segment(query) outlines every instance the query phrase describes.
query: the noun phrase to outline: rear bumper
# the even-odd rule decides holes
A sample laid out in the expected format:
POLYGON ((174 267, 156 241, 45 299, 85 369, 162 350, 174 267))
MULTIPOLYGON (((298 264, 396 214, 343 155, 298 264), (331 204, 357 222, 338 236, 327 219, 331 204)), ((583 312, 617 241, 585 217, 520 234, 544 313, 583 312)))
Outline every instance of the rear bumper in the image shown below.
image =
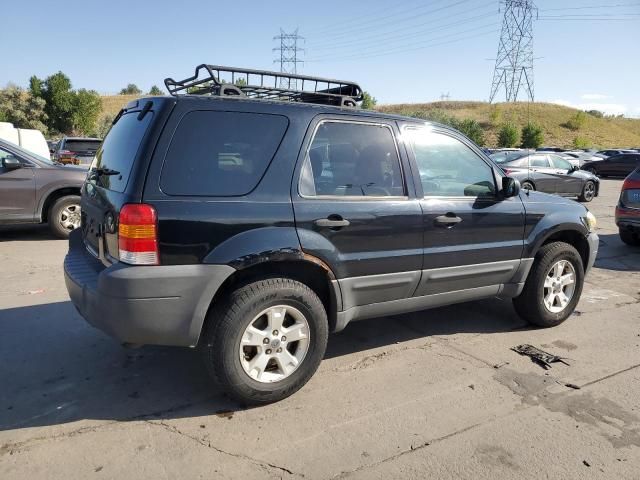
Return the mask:
POLYGON ((70 297, 79 312, 90 324, 122 342, 132 343, 183 346, 196 346, 210 302, 221 285, 235 270, 225 265, 130 266, 123 264, 115 264, 106 268, 86 251, 78 229, 70 235, 69 250, 64 262, 65 282, 70 297))
POLYGON ((628 208, 622 207, 618 205, 615 212, 615 220, 616 224, 620 229, 632 231, 636 232, 640 232, 640 209, 634 208, 628 208))
POLYGON ((599 245, 599 238, 597 234, 592 232, 588 234, 587 239, 589 246, 589 256, 587 264, 585 269, 585 273, 589 271, 593 266, 595 262, 597 256, 599 245))

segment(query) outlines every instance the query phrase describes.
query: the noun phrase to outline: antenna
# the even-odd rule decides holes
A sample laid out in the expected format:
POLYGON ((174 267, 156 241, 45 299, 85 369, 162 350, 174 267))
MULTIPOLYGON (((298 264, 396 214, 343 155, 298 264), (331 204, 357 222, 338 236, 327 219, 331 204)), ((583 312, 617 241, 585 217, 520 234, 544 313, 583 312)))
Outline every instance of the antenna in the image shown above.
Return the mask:
MULTIPOLYGON (((281 27, 280 34, 272 39, 280 42, 280 46, 272 49, 280 53, 280 59, 274 59, 274 63, 280 63, 280 73, 297 74, 297 66, 304 61, 298 58, 298 52, 304 52, 304 49, 298 47, 298 41, 304 41, 304 37, 300 36, 297 29, 292 33, 285 33, 281 27)), ((280 79, 280 88, 288 88, 297 89, 297 80, 284 77, 280 79)))
POLYGON ((500 89, 504 88, 506 102, 516 102, 521 88, 525 89, 529 101, 534 101, 533 64, 533 22, 534 14, 537 19, 537 9, 532 0, 502 0, 501 3, 504 7, 504 12, 498 50, 494 70, 489 102, 493 102, 500 89))

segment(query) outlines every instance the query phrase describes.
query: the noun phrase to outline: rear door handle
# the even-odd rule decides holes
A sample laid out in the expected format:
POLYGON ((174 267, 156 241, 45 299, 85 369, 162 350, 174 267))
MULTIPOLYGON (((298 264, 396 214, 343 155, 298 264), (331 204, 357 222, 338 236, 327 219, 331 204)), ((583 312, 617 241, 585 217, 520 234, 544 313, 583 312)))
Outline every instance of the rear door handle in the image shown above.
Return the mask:
POLYGON ((462 221, 462 219, 453 213, 448 213, 445 215, 439 216, 434 219, 436 226, 451 228, 462 221))
POLYGON ((315 220, 314 223, 317 226, 323 228, 340 228, 349 226, 350 222, 339 215, 330 215, 329 217, 315 220))

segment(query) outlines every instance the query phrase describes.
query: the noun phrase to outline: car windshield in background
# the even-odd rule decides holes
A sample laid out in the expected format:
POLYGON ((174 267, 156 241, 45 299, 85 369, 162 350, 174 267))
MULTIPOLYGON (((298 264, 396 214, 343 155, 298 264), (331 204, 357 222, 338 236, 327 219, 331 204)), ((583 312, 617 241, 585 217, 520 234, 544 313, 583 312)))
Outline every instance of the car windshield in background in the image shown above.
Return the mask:
POLYGON ((98 149, 102 142, 99 140, 66 140, 64 144, 65 149, 74 152, 79 153, 88 152, 95 153, 98 149))
POLYGON ((499 164, 507 163, 522 157, 526 155, 521 152, 498 152, 489 156, 493 159, 493 161, 499 164))

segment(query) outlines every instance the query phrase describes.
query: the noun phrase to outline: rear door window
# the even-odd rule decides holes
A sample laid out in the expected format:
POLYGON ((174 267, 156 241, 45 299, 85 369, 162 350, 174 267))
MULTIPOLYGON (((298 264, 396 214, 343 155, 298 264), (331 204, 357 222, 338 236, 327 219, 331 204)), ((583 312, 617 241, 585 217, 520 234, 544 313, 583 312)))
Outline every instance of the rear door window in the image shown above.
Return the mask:
POLYGON ((139 112, 135 111, 123 115, 113 126, 97 152, 90 169, 99 168, 113 170, 119 173, 112 175, 89 176, 91 182, 110 190, 121 192, 125 190, 134 161, 143 138, 153 118, 153 112, 148 112, 142 119, 138 120, 139 112))
POLYGON ((193 111, 184 116, 177 127, 165 158, 160 180, 160 187, 165 194, 179 196, 241 196, 250 193, 257 185, 266 171, 280 144, 288 126, 288 120, 285 116, 268 114, 210 111, 193 111))

